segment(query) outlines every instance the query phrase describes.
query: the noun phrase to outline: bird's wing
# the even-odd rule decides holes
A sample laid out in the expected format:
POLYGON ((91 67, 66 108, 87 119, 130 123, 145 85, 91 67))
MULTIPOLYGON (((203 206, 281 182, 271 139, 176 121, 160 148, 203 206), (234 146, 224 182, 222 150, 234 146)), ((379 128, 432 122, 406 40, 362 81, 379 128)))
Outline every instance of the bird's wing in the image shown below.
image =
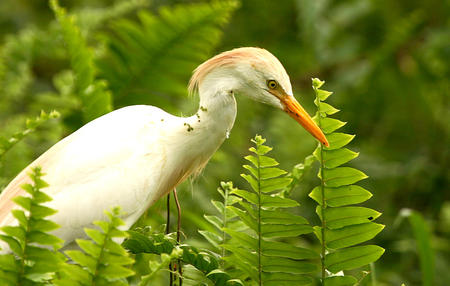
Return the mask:
POLYGON ((28 174, 34 166, 41 166, 43 173, 48 173, 43 179, 49 183, 50 187, 45 191, 52 196, 64 190, 64 187, 94 179, 97 173, 128 158, 145 147, 146 143, 155 139, 156 134, 152 134, 151 125, 163 118, 170 120, 172 116, 157 108, 149 106, 132 106, 117 110, 101 117, 87 124, 72 134, 57 143, 28 166, 16 176, 0 195, 0 225, 10 224, 8 215, 14 207, 13 198, 25 194, 22 185, 31 182, 28 174))

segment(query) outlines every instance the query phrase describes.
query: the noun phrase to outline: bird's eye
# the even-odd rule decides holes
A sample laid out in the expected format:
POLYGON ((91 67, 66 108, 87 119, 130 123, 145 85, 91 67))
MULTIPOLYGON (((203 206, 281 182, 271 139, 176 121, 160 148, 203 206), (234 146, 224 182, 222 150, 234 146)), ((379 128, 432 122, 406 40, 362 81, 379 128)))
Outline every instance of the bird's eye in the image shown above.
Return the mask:
POLYGON ((267 86, 271 89, 275 89, 279 86, 278 85, 277 81, 273 80, 268 80, 267 82, 267 86))

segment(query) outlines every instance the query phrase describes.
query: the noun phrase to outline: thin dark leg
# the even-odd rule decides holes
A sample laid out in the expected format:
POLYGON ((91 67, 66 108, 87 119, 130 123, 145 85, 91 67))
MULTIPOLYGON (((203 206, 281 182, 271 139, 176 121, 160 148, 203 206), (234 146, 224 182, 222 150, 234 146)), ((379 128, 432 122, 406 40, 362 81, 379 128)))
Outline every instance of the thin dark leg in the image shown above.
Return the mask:
MULTIPOLYGON (((166 230, 166 234, 169 234, 170 230, 170 193, 168 193, 167 198, 167 219, 166 230)), ((173 286, 173 271, 171 262, 169 265, 169 285, 172 286, 173 286)))
MULTIPOLYGON (((180 243, 181 223, 181 209, 177 195, 177 192, 175 188, 174 191, 174 196, 177 208, 178 215, 177 228, 177 241, 179 245, 180 243)), ((178 263, 179 281, 179 286, 182 286, 182 268, 181 261, 179 258, 178 263)))

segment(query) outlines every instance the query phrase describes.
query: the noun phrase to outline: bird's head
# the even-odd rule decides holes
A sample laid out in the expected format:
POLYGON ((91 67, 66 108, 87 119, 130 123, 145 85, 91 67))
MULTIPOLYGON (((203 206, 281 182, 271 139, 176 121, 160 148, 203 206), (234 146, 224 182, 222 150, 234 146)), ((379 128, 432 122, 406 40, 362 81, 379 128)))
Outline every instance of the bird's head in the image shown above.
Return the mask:
POLYGON ((306 129, 310 133, 323 144, 327 146, 329 145, 325 135, 298 102, 293 95, 292 89, 289 77, 279 60, 267 50, 259 48, 247 47, 245 48, 239 48, 219 54, 200 65, 194 72, 189 85, 189 89, 192 93, 197 89, 202 94, 226 90, 238 95, 242 94, 254 100, 273 106, 286 112, 306 129))

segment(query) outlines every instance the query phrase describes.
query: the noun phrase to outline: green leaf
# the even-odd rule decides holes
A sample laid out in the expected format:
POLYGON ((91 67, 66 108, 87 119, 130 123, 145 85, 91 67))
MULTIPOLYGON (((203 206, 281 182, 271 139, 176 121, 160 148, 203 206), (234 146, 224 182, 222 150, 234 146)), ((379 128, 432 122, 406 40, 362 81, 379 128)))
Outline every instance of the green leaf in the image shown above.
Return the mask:
POLYGON ((110 280, 127 277, 134 275, 134 271, 131 270, 119 265, 116 265, 112 264, 105 267, 101 267, 99 270, 98 275, 107 279, 110 280))
MULTIPOLYGON (((372 194, 368 191, 361 187, 356 185, 352 185, 348 186, 344 186, 335 188, 324 187, 325 199, 326 205, 333 207, 338 207, 347 205, 360 203, 365 201, 372 197, 372 194)), ((322 205, 322 200, 321 187, 319 186, 313 189, 313 191, 308 195, 313 199, 319 204, 322 205)))
POLYGON ((346 163, 355 158, 358 157, 359 153, 355 152, 352 151, 346 148, 339 149, 335 150, 324 150, 321 152, 319 147, 313 153, 319 162, 320 161, 322 160, 324 167, 328 169, 335 168, 341 165, 346 163), (321 155, 323 155, 323 160, 321 159, 321 155))
POLYGON ((32 218, 29 222, 29 230, 32 231, 36 231, 38 230, 44 232, 48 232, 56 229, 59 228, 59 225, 51 221, 47 220, 43 220, 39 219, 37 220, 32 218))
POLYGON ((230 193, 234 195, 236 195, 244 199, 253 204, 258 204, 258 197, 256 194, 248 192, 248 191, 236 189, 230 192, 230 193))
POLYGON ((30 211, 33 213, 33 217, 36 219, 41 219, 54 214, 58 211, 42 205, 34 204, 34 202, 31 206, 30 211))
POLYGON ((338 276, 326 277, 324 281, 324 286, 354 286, 358 281, 355 277, 346 275, 347 276, 338 276))
POLYGON ((278 272, 268 272, 270 273, 263 272, 263 276, 264 284, 266 286, 292 286, 309 285, 313 285, 313 280, 308 276, 288 273, 278 272))
POLYGON ((287 224, 308 224, 308 222, 304 217, 292 214, 284 211, 276 210, 277 211, 272 210, 268 210, 262 209, 261 212, 261 218, 263 223, 287 224))
POLYGON ((279 163, 274 159, 270 157, 264 156, 259 156, 259 160, 260 168, 274 167, 275 166, 279 165, 279 163))
POLYGON ((334 93, 329 91, 318 89, 316 89, 316 93, 318 98, 319 98, 321 102, 322 101, 326 100, 329 96, 333 94, 334 93))
POLYGON ((84 230, 85 232, 88 236, 90 238, 96 243, 100 245, 104 244, 105 238, 106 238, 105 234, 99 231, 100 230, 85 228, 84 230))
POLYGON ((281 169, 277 168, 263 168, 261 169, 260 170, 260 179, 264 180, 278 177, 287 173, 287 172, 281 169))
POLYGON ((224 228, 224 231, 229 234, 232 238, 232 239, 236 241, 239 246, 244 247, 250 249, 256 249, 258 244, 258 243, 256 238, 248 234, 241 232, 239 232, 229 228, 224 228))
POLYGON ((262 267, 264 272, 280 272, 296 274, 300 274, 311 273, 317 270, 317 265, 313 263, 303 261, 295 260, 279 257, 276 258, 271 256, 271 257, 262 256, 262 267))
MULTIPOLYGON (((26 218, 25 214, 23 210, 16 209, 13 209, 11 212, 14 217, 15 218, 16 218, 20 225, 24 227, 27 223, 27 216, 26 218)), ((33 221, 35 220, 31 220, 30 223, 33 224, 33 221)), ((45 230, 46 229, 42 230, 45 231, 45 230)), ((31 228, 33 227, 32 225, 31 228)))
POLYGON ((326 82, 324 81, 323 81, 317 78, 312 78, 312 86, 314 90, 318 89, 326 82))
POLYGON ((366 178, 368 178, 368 176, 362 172, 354 168, 346 167, 340 167, 332 169, 322 169, 319 173, 319 179, 322 172, 323 174, 323 179, 326 187, 338 187, 346 185, 350 185, 366 178))
POLYGON ((38 231, 32 231, 28 233, 27 237, 27 241, 31 243, 37 243, 43 245, 54 245, 59 247, 57 247, 58 249, 61 244, 62 247, 63 240, 53 235, 44 232, 38 231))
POLYGON ((242 259, 251 266, 255 266, 258 265, 258 259, 256 253, 252 252, 250 252, 246 249, 236 246, 238 245, 233 245, 226 243, 228 244, 223 245, 224 248, 232 252, 242 259))
POLYGON ((97 245, 93 242, 89 240, 81 239, 76 239, 76 242, 81 249, 87 254, 94 258, 99 258, 102 250, 101 251, 101 246, 97 245))
POLYGON ((304 248, 295 246, 291 244, 281 242, 273 241, 269 241, 263 240, 261 248, 264 255, 269 256, 276 256, 294 259, 316 259, 320 256, 315 252, 309 249, 304 248))
POLYGON ((338 208, 327 208, 324 210, 324 214, 327 227, 331 229, 335 229, 350 225, 357 224, 368 223, 374 220, 382 214, 370 208, 358 207, 340 207, 338 208))
POLYGON ((299 206, 299 203, 294 200, 286 198, 278 197, 280 196, 262 194, 261 197, 261 204, 265 207, 292 207, 299 206))
POLYGON ((259 192, 259 186, 257 181, 253 176, 246 174, 241 174, 241 178, 242 176, 250 185, 255 192, 259 192))
POLYGON ((307 225, 295 225, 273 224, 262 224, 261 227, 261 231, 263 236, 266 237, 288 237, 297 236, 303 234, 312 233, 313 229, 311 226, 307 225))
POLYGON ((258 166, 261 168, 273 167, 279 165, 279 163, 274 159, 270 157, 264 156, 259 156, 258 158, 252 155, 247 155, 249 156, 243 157, 247 160, 251 162, 254 166, 254 167, 258 168, 258 166), (259 162, 258 160, 259 157, 259 162))
POLYGON ((87 268, 92 275, 95 271, 96 265, 97 265, 96 260, 92 257, 85 254, 80 251, 76 250, 67 250, 69 251, 65 251, 65 254, 69 256, 71 260, 82 266, 87 268))
POLYGON ((322 102, 320 102, 320 111, 322 116, 325 117, 327 115, 332 115, 340 111, 341 110, 337 109, 330 105, 326 103, 322 102))
POLYGON ((14 202, 18 205, 22 207, 24 209, 29 211, 31 209, 31 205, 32 199, 29 197, 17 196, 19 197, 15 197, 11 200, 14 202))
POLYGON ((273 178, 269 180, 261 180, 260 183, 260 190, 265 193, 272 192, 277 190, 281 190, 288 186, 292 181, 292 178, 286 177, 282 177, 284 178, 273 178))
POLYGON ((335 150, 344 147, 354 139, 355 135, 351 135, 343 133, 332 133, 327 135, 327 139, 329 143, 330 147, 322 147, 326 150, 335 150))
POLYGON ((218 217, 214 216, 209 216, 205 215, 204 218, 209 222, 215 226, 216 228, 220 230, 222 227, 223 223, 218 217))
POLYGON ((402 209, 401 214, 408 217, 409 221, 411 225, 416 243, 420 261, 420 269, 421 269, 423 285, 429 286, 434 285, 435 267, 435 252, 432 246, 432 233, 429 226, 426 222, 423 217, 420 213, 416 211, 412 211, 408 209, 402 209))
POLYGON ((25 241, 26 239, 26 230, 21 227, 17 226, 4 226, 0 228, 5 234, 15 238, 19 241, 25 241))
POLYGON ((7 243, 10 248, 16 255, 21 256, 23 255, 23 252, 22 247, 18 240, 10 236, 0 234, 0 239, 7 243))
POLYGON ((337 229, 326 229, 326 235, 325 233, 327 247, 333 249, 337 249, 352 246, 366 241, 374 237, 384 229, 384 225, 373 223, 363 223, 365 224, 351 225, 337 229))
POLYGON ((359 246, 347 248, 330 253, 325 256, 325 265, 327 269, 334 273, 344 270, 349 270, 357 268, 366 265, 375 261, 384 253, 384 249, 378 246, 374 245, 366 245, 364 246, 359 246))
POLYGON ((324 134, 328 134, 327 135, 344 126, 347 123, 336 119, 330 118, 321 118, 320 121, 320 126, 324 134))
POLYGON ((258 227, 255 221, 250 215, 243 211, 237 208, 232 206, 229 206, 226 208, 230 210, 240 217, 243 222, 249 227, 255 231, 257 232, 258 227))
POLYGON ((224 242, 222 242, 222 237, 214 233, 209 231, 199 230, 199 233, 212 245, 217 248, 221 247, 218 245, 224 242))

